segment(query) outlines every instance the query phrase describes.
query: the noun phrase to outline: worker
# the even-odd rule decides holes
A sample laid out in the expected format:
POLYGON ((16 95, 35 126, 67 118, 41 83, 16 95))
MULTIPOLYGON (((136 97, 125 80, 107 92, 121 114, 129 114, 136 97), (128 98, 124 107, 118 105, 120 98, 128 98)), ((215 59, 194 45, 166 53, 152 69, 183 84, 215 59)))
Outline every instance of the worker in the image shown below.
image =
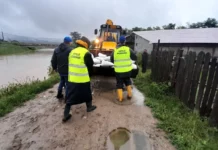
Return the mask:
POLYGON ((132 64, 132 60, 137 60, 137 56, 135 54, 132 49, 125 45, 125 40, 126 42, 125 36, 121 36, 119 39, 119 44, 118 46, 112 54, 111 57, 111 62, 115 63, 114 64, 114 69, 115 69, 117 85, 116 84, 118 99, 119 101, 123 101, 123 87, 124 83, 127 89, 127 94, 128 92, 127 98, 130 99, 132 98, 132 92, 131 81, 130 76, 131 78, 132 64))
POLYGON ((108 34, 107 41, 111 41, 115 42, 115 40, 111 33, 109 31, 108 34))
POLYGON ((146 48, 142 54, 142 73, 145 73, 147 68, 148 56, 148 55, 146 48))
POLYGON ((92 95, 90 81, 90 77, 92 73, 93 64, 94 64, 91 54, 88 50, 88 47, 89 49, 91 43, 90 43, 89 39, 83 36, 82 38, 76 41, 77 47, 70 52, 69 57, 69 66, 68 87, 67 85, 68 92, 67 99, 64 112, 64 117, 62 121, 64 122, 68 121, 71 117, 70 110, 72 105, 75 105, 80 104, 86 102, 87 112, 91 112, 97 108, 96 106, 92 105, 92 95))
POLYGON ((63 97, 62 90, 64 86, 65 90, 65 99, 67 95, 67 89, 68 71, 68 58, 69 54, 72 49, 70 46, 72 42, 72 41, 71 37, 67 37, 69 36, 65 37, 63 43, 60 44, 54 51, 51 61, 52 66, 53 70, 54 70, 59 73, 60 77, 60 81, 58 89, 57 96, 55 96, 59 99, 62 99, 63 97))

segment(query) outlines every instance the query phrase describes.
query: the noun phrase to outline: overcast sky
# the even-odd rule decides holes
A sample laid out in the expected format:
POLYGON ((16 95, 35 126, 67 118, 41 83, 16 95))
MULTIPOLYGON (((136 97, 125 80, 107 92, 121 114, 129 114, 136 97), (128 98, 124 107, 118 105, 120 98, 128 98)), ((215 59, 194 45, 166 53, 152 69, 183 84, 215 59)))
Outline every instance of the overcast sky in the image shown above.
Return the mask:
POLYGON ((209 17, 212 17, 218 19, 218 0, 0 0, 0 30, 3 30, 4 32, 27 36, 48 37, 61 38, 73 31, 77 31, 90 38, 94 38, 94 29, 99 28, 100 24, 105 23, 106 19, 112 19, 115 24, 130 28, 137 26, 143 27, 154 26, 161 26, 170 22, 175 23, 178 25, 186 25, 187 22, 193 22, 202 21, 209 17))

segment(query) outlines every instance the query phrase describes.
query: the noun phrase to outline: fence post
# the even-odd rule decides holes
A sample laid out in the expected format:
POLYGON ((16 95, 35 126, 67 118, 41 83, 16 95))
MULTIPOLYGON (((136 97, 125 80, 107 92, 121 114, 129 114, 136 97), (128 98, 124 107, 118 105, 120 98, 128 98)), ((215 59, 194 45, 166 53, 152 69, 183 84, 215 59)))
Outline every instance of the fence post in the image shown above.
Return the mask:
POLYGON ((196 52, 194 52, 190 51, 188 55, 188 57, 186 57, 187 61, 185 68, 185 76, 184 76, 185 78, 183 87, 182 92, 181 99, 188 107, 188 102, 190 95, 190 91, 192 90, 190 90, 192 82, 193 75, 193 71, 195 66, 196 54, 196 52))
POLYGON ((193 78, 192 82, 191 89, 190 97, 188 102, 189 106, 189 108, 194 109, 195 105, 196 94, 199 81, 200 75, 202 70, 203 60, 204 62, 205 53, 201 51, 199 54, 198 54, 196 63, 195 68, 193 74, 193 78))
POLYGON ((158 40, 157 48, 155 47, 153 55, 154 55, 153 58, 152 62, 153 70, 152 77, 153 75, 153 80, 156 81, 157 81, 157 77, 159 77, 157 75, 158 71, 157 67, 158 69, 158 64, 157 60, 158 58, 159 48, 160 40, 158 40))
POLYGON ((178 58, 180 59, 179 61, 180 63, 178 69, 179 69, 177 73, 177 76, 175 80, 176 80, 175 89, 176 95, 180 100, 183 85, 184 83, 184 75, 185 63, 186 63, 184 59, 182 57, 178 58))
POLYGON ((160 39, 158 39, 157 51, 159 51, 160 39))
POLYGON ((180 64, 180 60, 182 59, 180 59, 183 55, 183 50, 178 49, 175 59, 174 64, 172 71, 172 75, 171 84, 172 87, 175 87, 176 79, 178 75, 179 68, 180 64))
POLYGON ((206 87, 204 95, 202 102, 202 104, 200 110, 200 115, 203 116, 204 116, 206 112, 206 108, 210 93, 212 84, 213 83, 213 79, 215 71, 216 63, 216 58, 213 58, 211 63, 209 73, 206 87))
POLYGON ((209 118, 209 122, 211 126, 216 126, 217 128, 218 124, 218 94, 217 92, 216 96, 213 108, 211 114, 209 118))
POLYGON ((207 104, 206 112, 206 116, 209 116, 210 115, 213 103, 214 97, 215 96, 218 83, 218 67, 216 67, 216 72, 215 70, 214 78, 212 84, 213 84, 211 89, 210 96, 207 98, 209 98, 207 104))
POLYGON ((202 71, 201 75, 199 88, 196 102, 195 109, 198 110, 199 110, 201 105, 202 100, 204 93, 203 95, 204 91, 206 82, 208 74, 210 59, 211 59, 211 55, 210 53, 206 53, 205 57, 202 71))

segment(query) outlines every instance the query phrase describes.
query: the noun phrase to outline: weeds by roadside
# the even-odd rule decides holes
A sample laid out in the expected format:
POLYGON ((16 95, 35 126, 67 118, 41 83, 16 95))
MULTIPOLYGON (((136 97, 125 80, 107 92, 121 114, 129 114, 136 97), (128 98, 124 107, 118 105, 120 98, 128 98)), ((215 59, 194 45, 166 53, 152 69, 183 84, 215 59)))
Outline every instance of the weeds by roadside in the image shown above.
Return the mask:
POLYGON ((25 102, 35 97, 35 95, 47 89, 52 87, 56 82, 57 84, 59 80, 59 76, 57 74, 53 74, 47 79, 42 81, 38 80, 35 80, 31 82, 28 82, 20 84, 21 83, 16 84, 12 84, 5 88, 1 89, 0 90, 0 117, 1 117, 10 112, 14 110, 15 107, 20 106, 25 102))
POLYGON ((159 119, 158 127, 164 130, 167 134, 172 143, 176 146, 178 150, 218 150, 218 130, 209 126, 207 120, 203 121, 202 120, 197 113, 194 113, 181 103, 174 95, 171 91, 170 87, 165 84, 158 84, 153 82, 150 78, 150 70, 145 74, 139 73, 138 77, 133 81, 140 91, 142 91, 146 96, 146 105, 150 107, 155 117, 159 119))

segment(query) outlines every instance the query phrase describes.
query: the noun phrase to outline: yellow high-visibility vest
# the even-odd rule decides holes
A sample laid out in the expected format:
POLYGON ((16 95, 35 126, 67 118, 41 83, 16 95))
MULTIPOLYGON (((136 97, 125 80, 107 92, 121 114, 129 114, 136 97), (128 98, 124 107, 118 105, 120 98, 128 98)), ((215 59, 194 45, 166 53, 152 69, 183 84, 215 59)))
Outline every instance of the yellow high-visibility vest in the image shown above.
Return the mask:
POLYGON ((90 79, 87 67, 85 64, 84 59, 85 54, 89 51, 88 50, 82 47, 78 47, 76 48, 70 52, 68 60, 69 60, 68 76, 68 80, 69 82, 78 83, 83 83, 90 82, 90 79))
POLYGON ((130 48, 126 46, 121 46, 120 48, 116 49, 115 48, 114 55, 114 68, 116 73, 123 73, 128 72, 132 70, 132 63, 130 55, 131 54, 130 52, 130 48))

